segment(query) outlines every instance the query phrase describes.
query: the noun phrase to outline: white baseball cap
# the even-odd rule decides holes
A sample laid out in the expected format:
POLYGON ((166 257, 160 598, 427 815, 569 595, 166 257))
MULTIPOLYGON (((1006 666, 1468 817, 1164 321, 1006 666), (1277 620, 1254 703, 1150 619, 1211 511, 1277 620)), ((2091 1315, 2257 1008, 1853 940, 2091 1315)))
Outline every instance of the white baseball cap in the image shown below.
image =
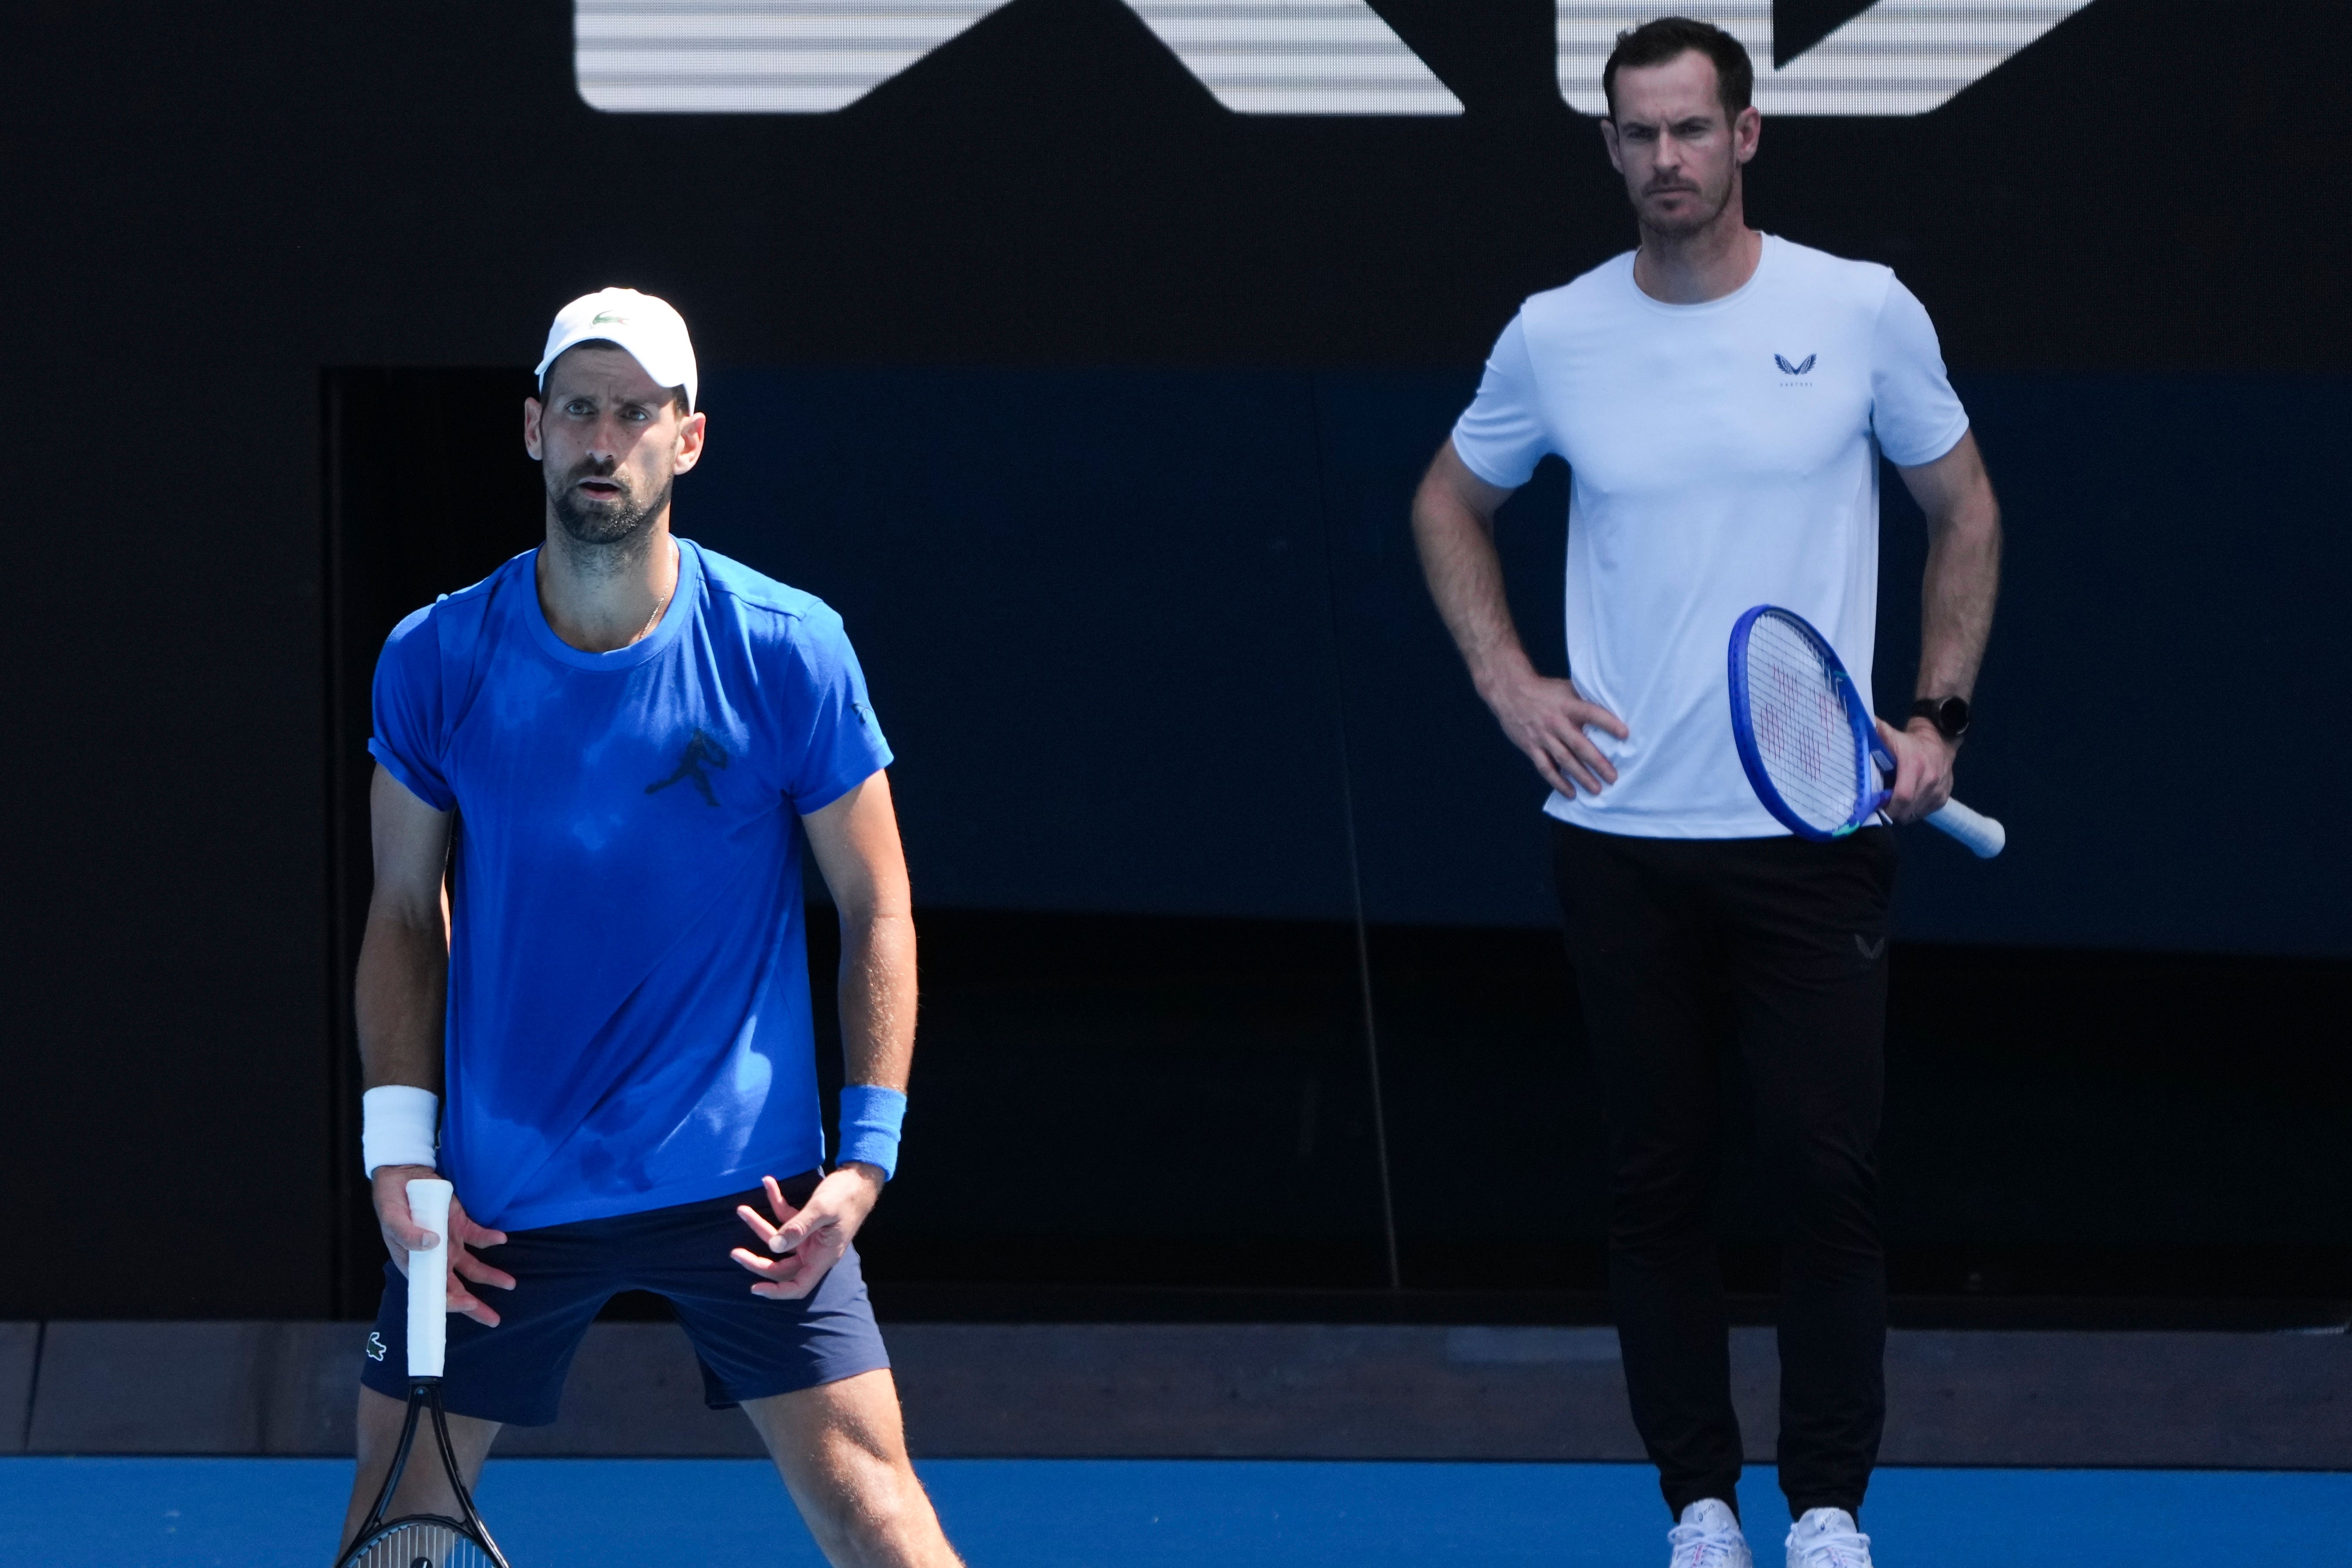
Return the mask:
POLYGON ((547 370, 565 351, 584 342, 612 342, 630 353, 653 380, 664 387, 684 386, 689 412, 695 407, 698 384, 697 363, 686 324, 677 311, 663 300, 630 289, 612 287, 576 299, 559 310, 551 328, 543 357, 535 372, 543 393, 547 370))

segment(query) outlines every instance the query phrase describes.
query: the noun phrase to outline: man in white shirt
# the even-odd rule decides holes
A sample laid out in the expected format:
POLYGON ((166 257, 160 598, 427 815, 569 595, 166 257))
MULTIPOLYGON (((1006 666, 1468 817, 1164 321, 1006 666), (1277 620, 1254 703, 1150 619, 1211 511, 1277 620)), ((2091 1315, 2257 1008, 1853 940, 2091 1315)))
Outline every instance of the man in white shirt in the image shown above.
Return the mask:
POLYGON ((1991 616, 2000 548, 1999 510, 1925 310, 1886 268, 1839 259, 1748 227, 1740 176, 1759 142, 1751 64, 1738 40, 1706 24, 1669 16, 1622 34, 1605 73, 1612 113, 1601 129, 1638 216, 1640 247, 1526 303, 1497 342, 1477 395, 1431 467, 1414 502, 1414 531, 1432 591, 1484 700, 1552 788, 1554 871, 1612 1141, 1611 1285, 1633 1415, 1677 1521, 1670 1535, 1675 1568, 1746 1568, 1751 1560, 1736 1512, 1742 1444, 1729 1395, 1724 1289, 1707 1221, 1717 1151, 1717 1041, 1732 1023, 1755 1092, 1758 1142, 1789 1208, 1779 1334, 1782 1373, 1779 1471, 1795 1522, 1786 1542, 1790 1568, 1868 1568, 1870 1544, 1856 1522, 1883 1428, 1885 1285, 1876 1207, 1892 832, 1878 826, 1825 844, 1790 836, 1759 803, 1738 763, 1730 729, 1726 650, 1734 620, 1759 603, 1792 608, 1824 632, 1871 700, 1880 455, 1895 464, 1930 525, 1917 700, 1906 725, 1879 727, 1898 765, 1887 814, 1907 822, 1943 804, 1991 616), (1512 626, 1492 535, 1494 511, 1549 453, 1572 472, 1566 600, 1570 679, 1540 677, 1512 626))

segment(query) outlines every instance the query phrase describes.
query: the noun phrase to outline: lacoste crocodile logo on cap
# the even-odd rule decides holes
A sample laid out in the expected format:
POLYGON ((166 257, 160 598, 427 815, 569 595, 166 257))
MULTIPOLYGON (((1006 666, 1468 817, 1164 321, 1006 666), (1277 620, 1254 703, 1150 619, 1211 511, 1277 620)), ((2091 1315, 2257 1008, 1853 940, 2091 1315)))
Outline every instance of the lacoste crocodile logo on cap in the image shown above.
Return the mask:
POLYGON ((631 318, 620 312, 608 310, 600 312, 592 319, 591 325, 609 323, 626 325, 630 323, 631 318))
POLYGON ((1774 360, 1779 368, 1787 374, 1792 376, 1801 376, 1811 372, 1817 361, 1817 354, 1808 354, 1801 363, 1792 364, 1789 360, 1776 353, 1774 360))

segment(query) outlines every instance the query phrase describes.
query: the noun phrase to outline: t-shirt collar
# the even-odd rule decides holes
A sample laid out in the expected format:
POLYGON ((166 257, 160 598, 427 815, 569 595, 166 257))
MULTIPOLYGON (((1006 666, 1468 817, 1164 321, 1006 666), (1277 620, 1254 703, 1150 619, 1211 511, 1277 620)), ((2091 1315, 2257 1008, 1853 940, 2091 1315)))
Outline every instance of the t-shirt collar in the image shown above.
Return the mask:
POLYGON ((1763 233, 1758 263, 1750 276, 1738 289, 1717 299, 1691 304, 1670 303, 1654 299, 1641 288, 1634 277, 1633 259, 1638 252, 1629 252, 1622 275, 1625 289, 1643 306, 1667 316, 1685 319, 1732 309, 1756 290, 1775 265, 1776 255, 1781 243, 1774 235, 1763 233))
POLYGON ((605 652, 591 652, 576 648, 561 638, 549 625, 536 590, 536 549, 527 555, 522 615, 535 645, 549 657, 570 667, 591 670, 630 669, 657 656, 680 636, 700 595, 702 573, 698 551, 688 540, 673 539, 677 553, 677 575, 673 594, 654 630, 633 645, 605 652))

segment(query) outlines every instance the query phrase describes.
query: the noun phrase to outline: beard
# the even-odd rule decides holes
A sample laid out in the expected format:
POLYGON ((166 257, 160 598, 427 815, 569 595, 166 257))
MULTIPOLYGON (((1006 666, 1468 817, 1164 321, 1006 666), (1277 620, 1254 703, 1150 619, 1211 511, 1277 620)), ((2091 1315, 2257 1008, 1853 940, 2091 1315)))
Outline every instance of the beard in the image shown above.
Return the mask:
POLYGON ((624 553, 633 542, 641 542, 650 531, 650 523, 668 507, 672 486, 667 479, 652 493, 641 498, 632 494, 625 478, 593 465, 583 465, 565 476, 562 483, 550 486, 550 504, 559 523, 571 539, 584 546, 624 553), (591 502, 583 499, 576 487, 581 479, 605 478, 621 489, 621 494, 610 502, 591 502))
POLYGON ((1646 196, 1661 193, 1654 191, 1644 193, 1644 203, 1639 212, 1643 226, 1664 237, 1678 239, 1699 233, 1717 220, 1727 205, 1735 187, 1737 170, 1727 174, 1720 188, 1712 191, 1700 184, 1684 184, 1665 187, 1688 196, 1692 202, 1692 209, 1672 218, 1662 218, 1646 207, 1646 196))

